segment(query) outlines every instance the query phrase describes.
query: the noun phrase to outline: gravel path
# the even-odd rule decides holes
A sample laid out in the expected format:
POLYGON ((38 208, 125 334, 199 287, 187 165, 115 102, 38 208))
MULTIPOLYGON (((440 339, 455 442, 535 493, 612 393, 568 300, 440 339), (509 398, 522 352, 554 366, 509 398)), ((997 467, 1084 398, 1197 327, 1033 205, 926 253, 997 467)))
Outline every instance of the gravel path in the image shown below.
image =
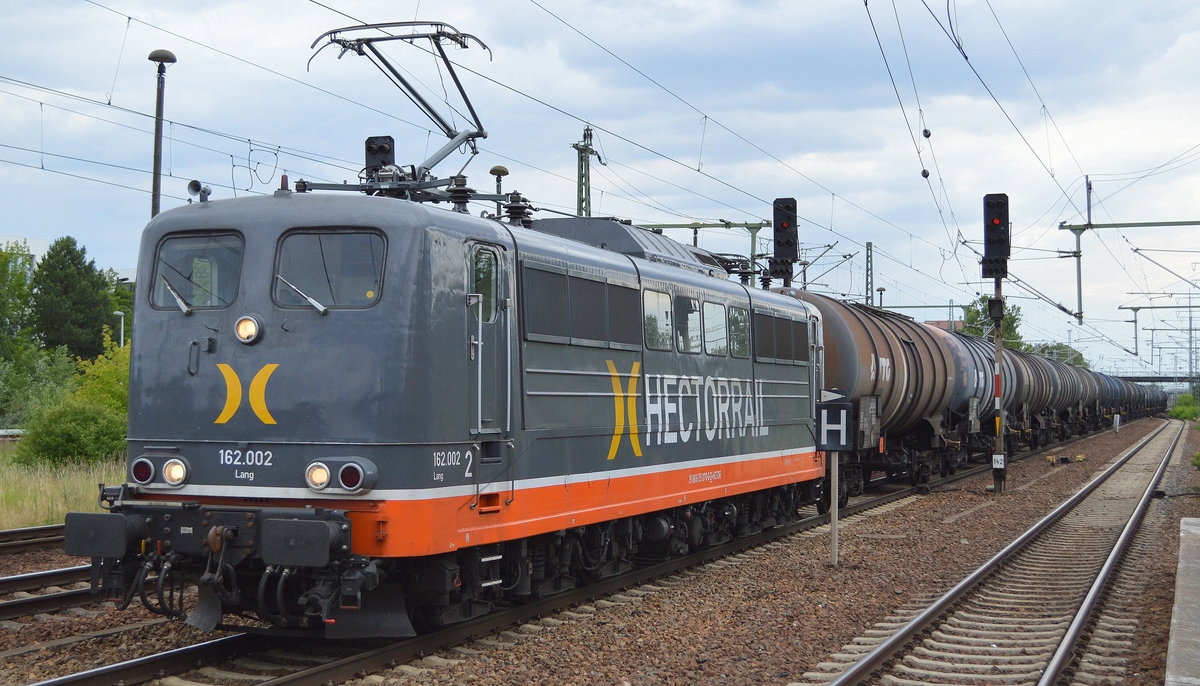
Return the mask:
MULTIPOLYGON (((716 563, 687 577, 664 581, 655 592, 613 604, 601 602, 570 617, 566 624, 532 633, 512 632, 497 642, 512 644, 486 647, 459 664, 418 672, 406 666, 364 678, 358 683, 485 684, 787 684, 898 606, 943 591, 1051 509, 1129 445, 1158 423, 1146 419, 1115 434, 1109 432, 1078 445, 1069 452, 1087 459, 1058 467, 1042 459, 1010 467, 1007 493, 998 499, 985 492, 991 476, 966 481, 883 514, 854 519, 842 529, 840 567, 830 567, 828 535, 797 536, 774 548, 727 563, 716 563)), ((113 613, 48 620, 0 631, 0 683, 24 683, 212 637, 176 623, 134 629, 60 649, 50 648, 4 657, 5 651, 84 631, 112 627, 113 613)), ((1152 576, 1136 658, 1140 683, 1161 683, 1173 593, 1179 517, 1200 515, 1200 497, 1181 495, 1154 502, 1163 513, 1159 551, 1150 565, 1152 576)), ((1164 488, 1168 495, 1200 492, 1200 473, 1189 462, 1200 446, 1200 433, 1189 429, 1187 446, 1168 472, 1164 488)), ((115 615, 122 624, 150 619, 154 616, 139 609, 115 615)), ((45 554, 38 565, 19 570, 15 560, 4 560, 3 574, 47 568, 45 554)), ((79 562, 65 557, 58 567, 79 562)))

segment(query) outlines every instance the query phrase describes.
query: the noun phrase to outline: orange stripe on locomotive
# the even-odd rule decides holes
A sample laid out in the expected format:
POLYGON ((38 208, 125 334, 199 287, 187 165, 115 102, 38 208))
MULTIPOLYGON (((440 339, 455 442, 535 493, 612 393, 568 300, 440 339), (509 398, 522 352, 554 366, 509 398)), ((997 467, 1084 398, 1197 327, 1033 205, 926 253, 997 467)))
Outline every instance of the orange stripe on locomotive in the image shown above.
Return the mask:
POLYGON ((631 476, 598 479, 577 483, 490 492, 476 496, 413 500, 376 501, 376 510, 351 512, 353 553, 375 557, 406 557, 442 553, 464 547, 518 539, 572 527, 601 522, 823 477, 825 473, 824 453, 806 452, 759 459, 631 476))

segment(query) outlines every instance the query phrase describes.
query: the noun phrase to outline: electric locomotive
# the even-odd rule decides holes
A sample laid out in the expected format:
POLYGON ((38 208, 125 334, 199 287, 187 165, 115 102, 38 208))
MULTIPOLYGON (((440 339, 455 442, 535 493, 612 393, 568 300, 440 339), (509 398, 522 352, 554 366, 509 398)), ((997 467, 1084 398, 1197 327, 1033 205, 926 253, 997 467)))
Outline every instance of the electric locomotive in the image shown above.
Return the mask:
POLYGON ((642 228, 606 218, 500 222, 397 198, 278 190, 273 195, 200 202, 169 210, 152 219, 142 237, 131 369, 127 484, 102 490, 105 514, 73 513, 67 519, 67 551, 95 558, 100 583, 111 595, 212 629, 227 615, 250 612, 278 626, 321 628, 331 637, 399 636, 479 615, 495 605, 549 594, 653 560, 792 520, 799 506, 816 501, 826 467, 813 442, 813 388, 818 387, 820 319, 811 306, 731 281, 713 256, 642 228), (200 587, 194 607, 184 607, 182 585, 200 587))

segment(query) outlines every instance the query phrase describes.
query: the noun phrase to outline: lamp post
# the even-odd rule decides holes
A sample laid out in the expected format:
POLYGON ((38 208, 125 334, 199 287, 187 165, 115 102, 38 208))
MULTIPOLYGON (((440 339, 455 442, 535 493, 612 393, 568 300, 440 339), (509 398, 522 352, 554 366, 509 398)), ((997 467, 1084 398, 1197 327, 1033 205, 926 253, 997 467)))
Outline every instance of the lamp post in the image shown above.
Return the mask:
POLYGON ((160 201, 163 115, 166 65, 176 63, 176 57, 171 51, 159 49, 149 53, 148 60, 158 63, 157 74, 157 88, 154 149, 152 185, 151 214, 152 218, 159 213, 160 201))
POLYGON ((124 335, 125 313, 122 311, 115 311, 111 314, 118 317, 120 321, 119 326, 119 347, 124 347, 124 335))

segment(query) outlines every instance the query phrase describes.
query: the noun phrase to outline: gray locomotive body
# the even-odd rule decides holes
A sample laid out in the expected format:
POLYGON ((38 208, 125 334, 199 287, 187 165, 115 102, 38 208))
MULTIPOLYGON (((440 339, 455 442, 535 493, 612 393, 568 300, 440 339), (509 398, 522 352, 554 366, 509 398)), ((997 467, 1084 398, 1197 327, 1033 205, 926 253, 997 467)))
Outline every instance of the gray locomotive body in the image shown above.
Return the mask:
POLYGON ((820 321, 814 309, 784 296, 730 282, 713 258, 652 232, 610 220, 548 221, 531 229, 392 198, 281 191, 269 196, 196 203, 160 214, 145 228, 140 259, 130 389, 128 482, 103 492, 107 513, 68 516, 67 551, 93 557, 103 588, 126 605, 136 597, 153 609, 210 629, 227 614, 251 611, 277 626, 323 628, 329 636, 400 635, 478 615, 501 603, 545 595, 625 568, 797 518, 798 506, 817 500, 826 465, 813 440, 813 389, 819 386, 820 321), (182 587, 199 583, 198 603, 185 610, 182 587))

